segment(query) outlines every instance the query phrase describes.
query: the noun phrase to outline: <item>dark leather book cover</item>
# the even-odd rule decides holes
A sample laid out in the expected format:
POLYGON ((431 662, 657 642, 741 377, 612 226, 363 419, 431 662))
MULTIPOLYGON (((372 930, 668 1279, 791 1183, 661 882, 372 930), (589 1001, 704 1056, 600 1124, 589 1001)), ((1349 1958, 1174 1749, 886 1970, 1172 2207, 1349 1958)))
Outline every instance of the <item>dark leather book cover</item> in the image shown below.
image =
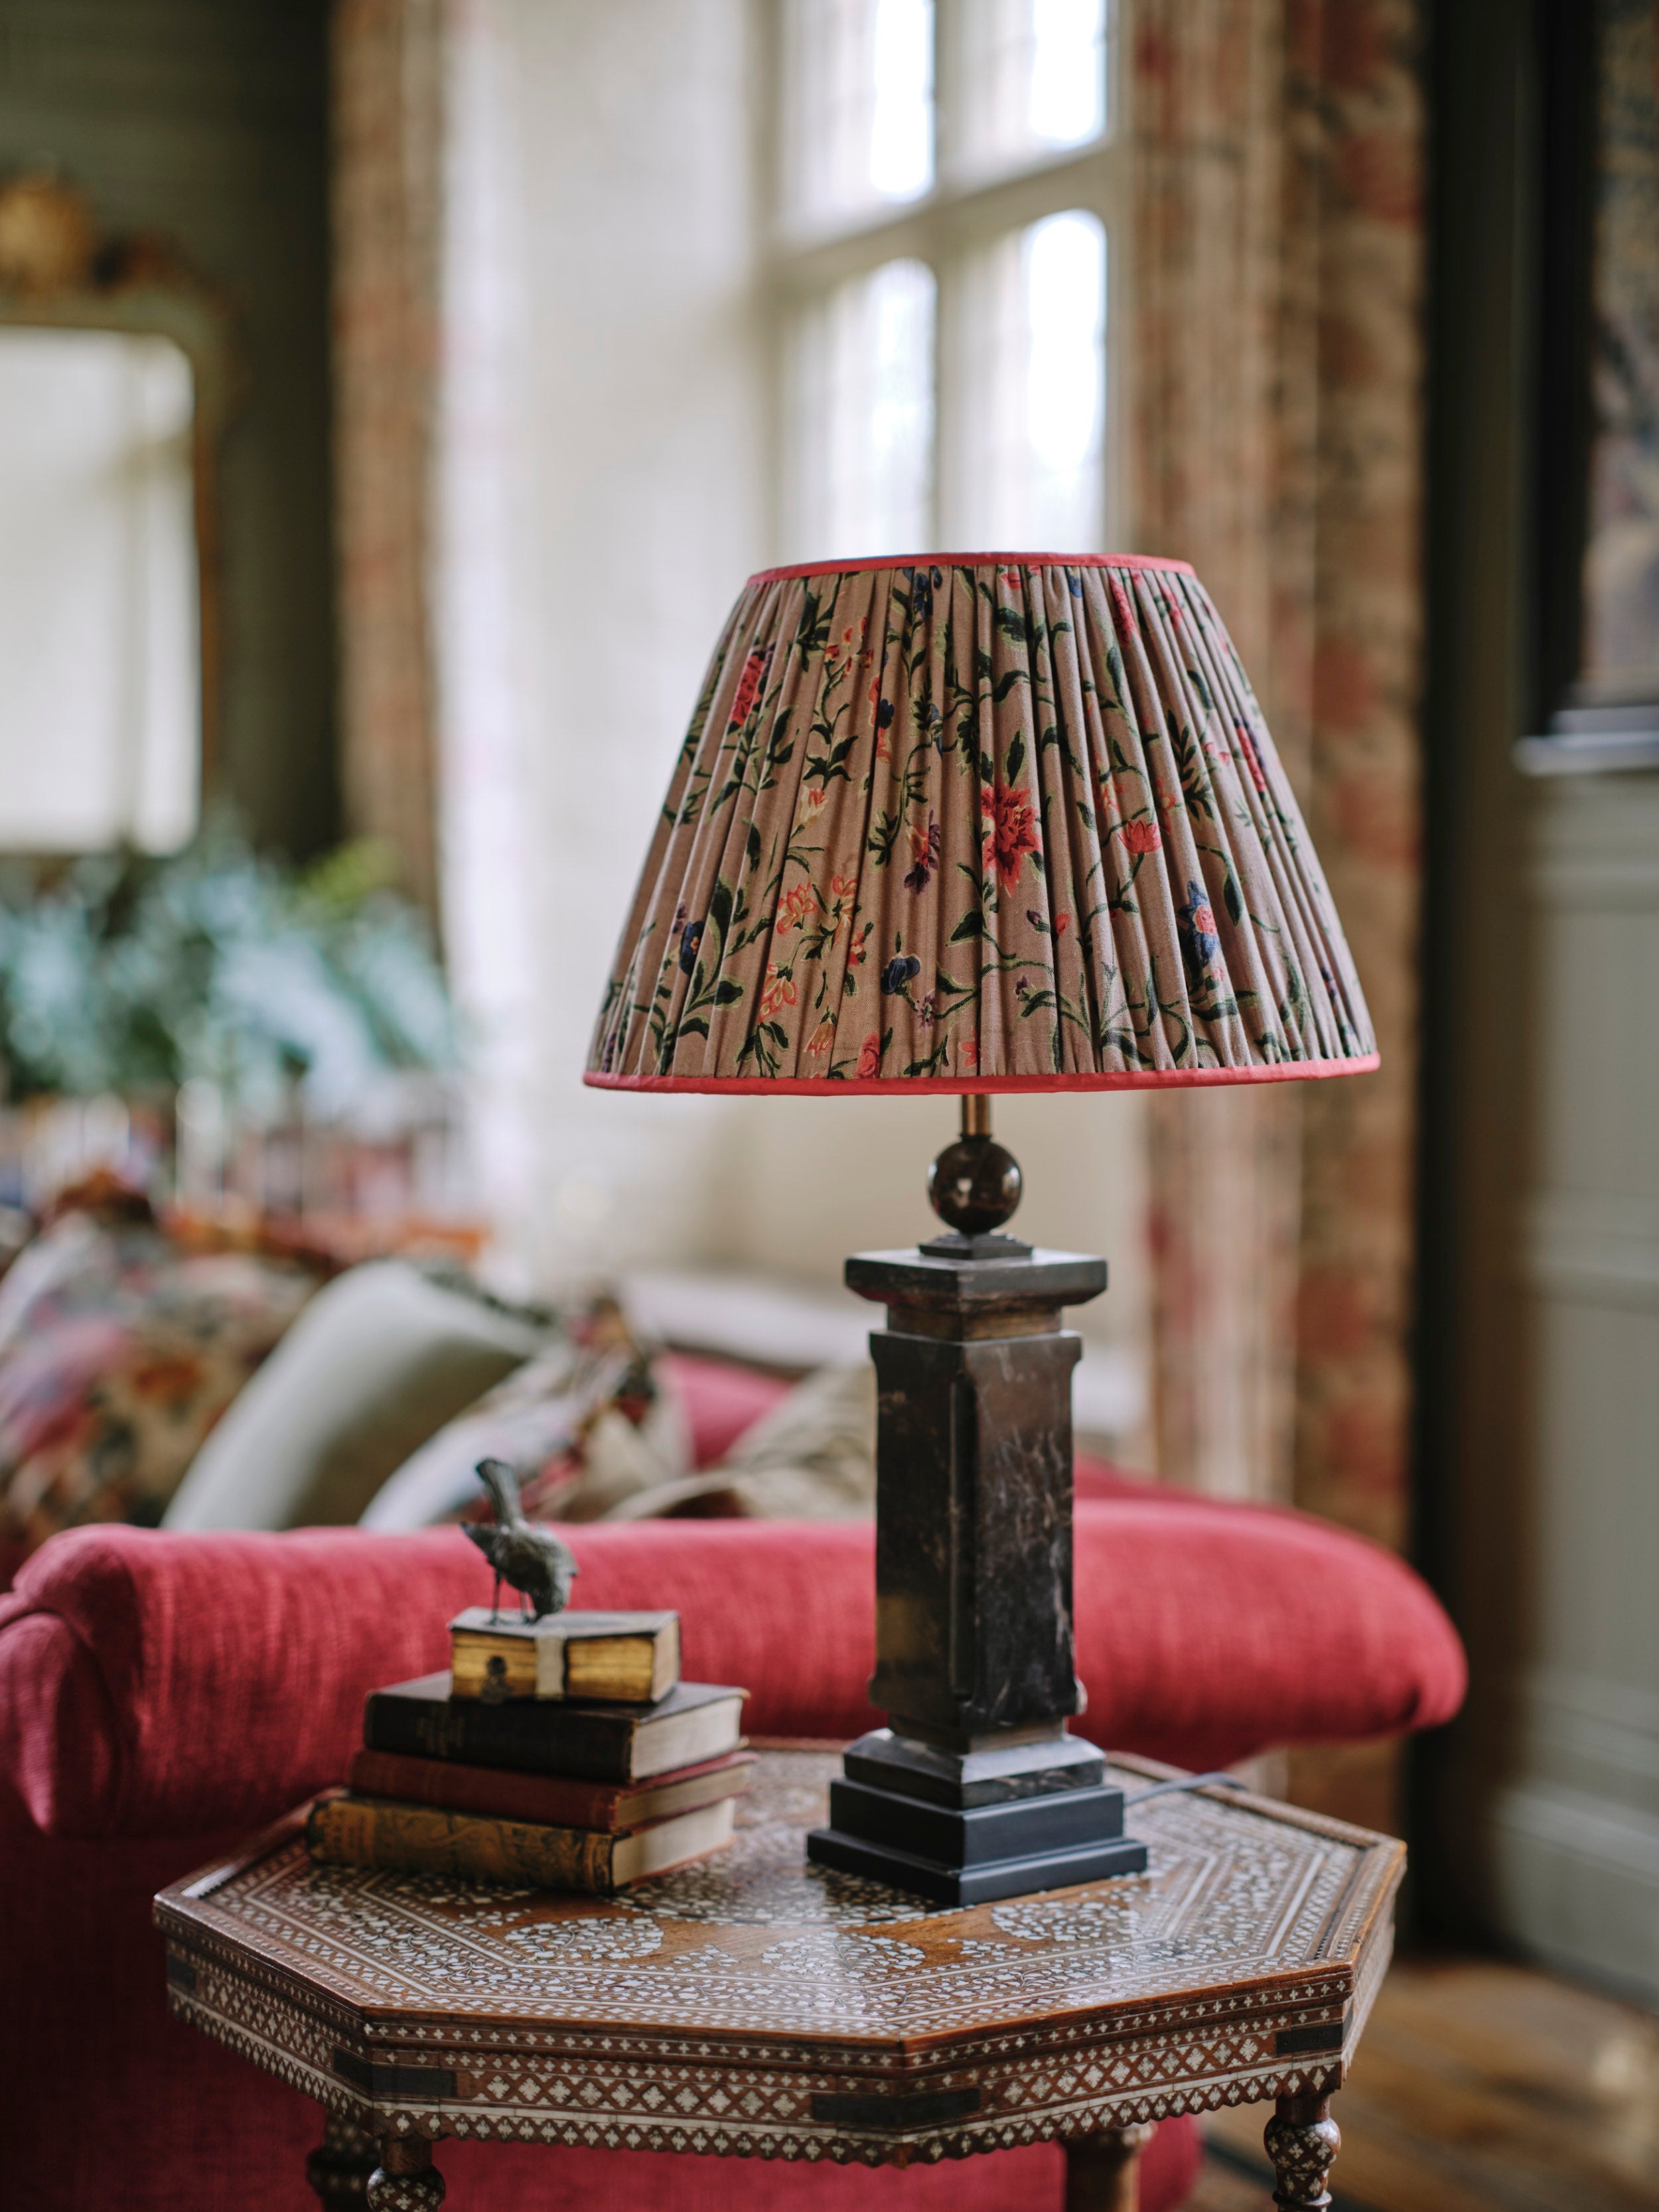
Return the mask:
POLYGON ((349 1789, 359 1796, 388 1799, 488 1816, 619 1833, 743 1792, 756 1763, 753 1754, 740 1751, 633 1784, 608 1784, 365 1749, 355 1753, 347 1778, 349 1789))
POLYGON ((714 1757, 738 1747, 743 1691, 724 1686, 682 1683, 654 1705, 507 1701, 497 1704, 451 1698, 449 1674, 444 1672, 373 1692, 366 1703, 364 1741, 369 1749, 612 1783, 627 1783, 714 1757))
POLYGON ((611 1835, 452 1813, 441 1808, 347 1796, 320 1801, 308 1816, 307 1840, 311 1856, 324 1863, 400 1871, 447 1875, 464 1879, 604 1893, 615 1887, 612 1862, 617 1839, 611 1835))
POLYGON ((433 1807, 346 1796, 325 1797, 313 1806, 307 1820, 307 1844, 313 1858, 325 1863, 604 1894, 690 1863, 731 1842, 735 1807, 728 1799, 623 1836, 484 1817, 433 1807))

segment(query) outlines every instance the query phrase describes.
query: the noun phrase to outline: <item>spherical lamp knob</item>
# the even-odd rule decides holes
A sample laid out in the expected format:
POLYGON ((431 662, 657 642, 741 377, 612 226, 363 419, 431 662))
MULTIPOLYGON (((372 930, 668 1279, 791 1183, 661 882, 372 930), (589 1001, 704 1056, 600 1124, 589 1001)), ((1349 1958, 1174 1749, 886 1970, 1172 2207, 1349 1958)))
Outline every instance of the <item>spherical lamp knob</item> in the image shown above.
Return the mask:
POLYGON ((936 1213, 952 1229, 969 1237, 997 1231, 1012 1217, 1019 1203, 1022 1188, 1021 1170, 1012 1154, 989 1136, 968 1136, 957 1139, 941 1152, 928 1170, 928 1197, 936 1213))

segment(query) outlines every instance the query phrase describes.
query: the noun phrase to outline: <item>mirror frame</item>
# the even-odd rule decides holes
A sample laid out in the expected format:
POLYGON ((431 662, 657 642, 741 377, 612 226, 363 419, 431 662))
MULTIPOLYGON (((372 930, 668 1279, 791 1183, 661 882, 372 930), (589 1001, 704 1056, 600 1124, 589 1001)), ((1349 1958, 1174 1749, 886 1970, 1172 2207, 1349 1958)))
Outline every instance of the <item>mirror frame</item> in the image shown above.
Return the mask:
POLYGON ((33 171, 0 182, 0 327, 44 327, 166 337, 178 345, 190 363, 194 386, 191 435, 193 504, 198 578, 201 703, 201 804, 205 812, 217 788, 222 720, 218 449, 240 398, 244 379, 228 301, 163 240, 149 234, 100 234, 85 197, 50 173, 33 171))

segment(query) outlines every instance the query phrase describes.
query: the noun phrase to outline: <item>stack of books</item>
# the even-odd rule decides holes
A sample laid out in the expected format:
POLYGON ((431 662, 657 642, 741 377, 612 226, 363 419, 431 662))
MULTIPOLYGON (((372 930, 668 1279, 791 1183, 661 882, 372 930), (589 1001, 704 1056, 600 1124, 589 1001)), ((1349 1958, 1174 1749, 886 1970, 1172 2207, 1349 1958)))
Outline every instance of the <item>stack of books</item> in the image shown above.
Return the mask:
POLYGON ((366 1704, 364 1747, 354 1756, 346 1793, 319 1801, 308 1818, 307 1843, 313 1857, 325 1863, 605 1893, 674 1869, 721 1849, 732 1837, 736 1803, 754 1764, 740 1735, 744 1690, 680 1681, 678 1615, 662 1613, 561 1613, 533 1622, 477 1607, 451 1623, 452 1670, 374 1691, 366 1704))

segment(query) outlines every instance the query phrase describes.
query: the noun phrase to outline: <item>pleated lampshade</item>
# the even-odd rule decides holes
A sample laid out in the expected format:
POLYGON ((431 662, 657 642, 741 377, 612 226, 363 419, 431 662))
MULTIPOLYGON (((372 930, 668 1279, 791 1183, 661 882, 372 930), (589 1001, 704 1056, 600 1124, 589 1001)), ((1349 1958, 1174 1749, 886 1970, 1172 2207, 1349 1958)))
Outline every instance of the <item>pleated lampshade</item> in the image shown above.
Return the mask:
POLYGON ((942 556, 779 568, 750 579, 726 623, 679 757, 604 999, 586 1080, 629 1089, 1006 1091, 1232 1082, 1360 1073, 1377 1064, 1368 1012, 1320 867, 1249 681, 1210 597, 1186 563, 1117 556, 942 556))

